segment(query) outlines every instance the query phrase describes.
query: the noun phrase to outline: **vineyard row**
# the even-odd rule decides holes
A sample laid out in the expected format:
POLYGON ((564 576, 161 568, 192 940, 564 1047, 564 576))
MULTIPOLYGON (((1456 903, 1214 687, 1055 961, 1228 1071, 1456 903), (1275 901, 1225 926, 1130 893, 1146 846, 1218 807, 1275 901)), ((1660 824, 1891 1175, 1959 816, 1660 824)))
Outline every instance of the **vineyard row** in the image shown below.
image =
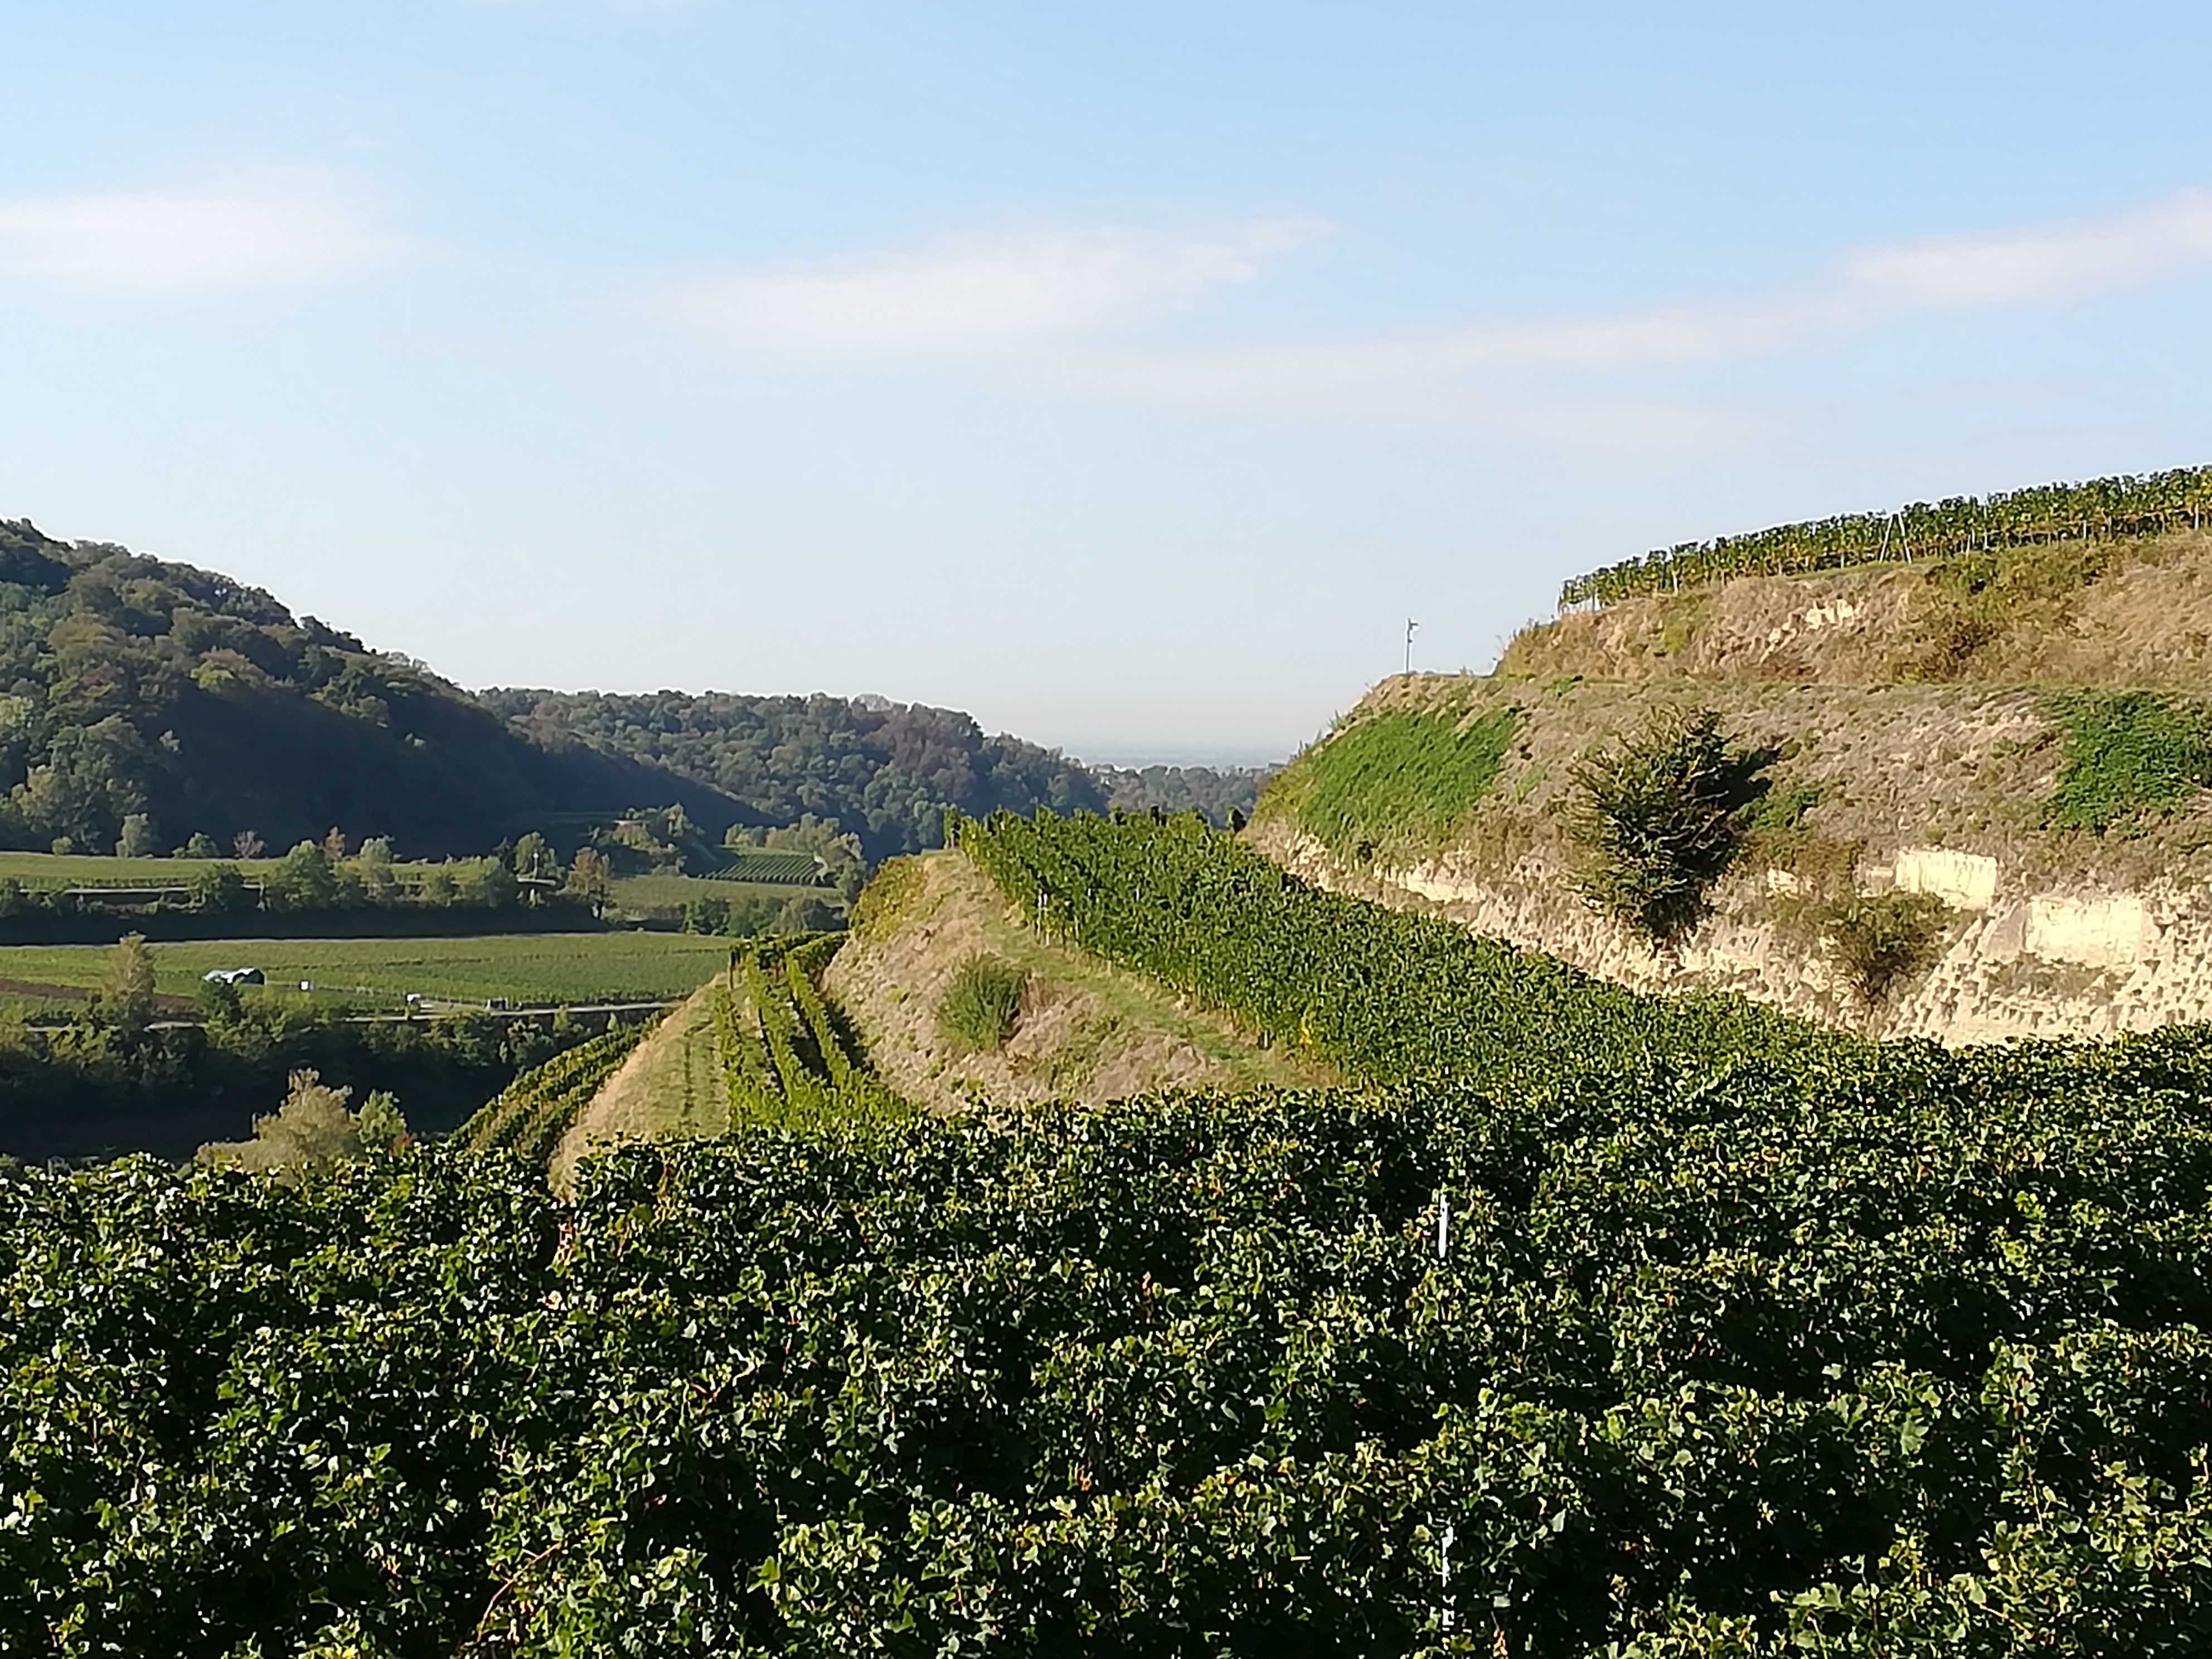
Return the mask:
POLYGON ((823 994, 818 981, 844 935, 827 934, 761 942, 742 953, 732 983, 717 987, 714 1014, 732 1125, 796 1128, 836 1121, 878 1121, 902 1115, 907 1109, 856 1056, 857 1046, 823 994))
POLYGON ((546 1164, 561 1139, 609 1077, 651 1028, 649 1024, 611 1026, 606 1032, 564 1051, 518 1078, 454 1132, 453 1140, 469 1152, 507 1152, 537 1167, 546 1164))
POLYGON ((1847 514, 1673 546, 1571 578, 1562 586, 1559 601, 1561 610, 1756 574, 1784 575, 1888 561, 1938 557, 2074 539, 2157 534, 2185 527, 2201 529, 2212 514, 2212 466, 2037 487, 1989 495, 1916 503, 1889 512, 1847 514))

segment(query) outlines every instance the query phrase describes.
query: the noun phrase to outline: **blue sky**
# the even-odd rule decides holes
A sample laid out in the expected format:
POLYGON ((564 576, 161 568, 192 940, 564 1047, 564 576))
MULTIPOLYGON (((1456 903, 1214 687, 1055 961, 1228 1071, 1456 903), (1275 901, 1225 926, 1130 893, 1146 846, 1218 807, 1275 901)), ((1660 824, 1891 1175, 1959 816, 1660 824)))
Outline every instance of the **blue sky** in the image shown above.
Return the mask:
POLYGON ((1573 571, 1686 538, 1916 498, 2212 459, 2212 137, 2194 67, 2212 60, 2212 9, 2181 4, 1489 7, 1407 4, 780 4, 719 0, 392 0, 347 8, 283 3, 9 8, 9 141, 0 188, 0 514, 224 569, 468 684, 865 693, 969 708, 986 724, 1097 757, 1261 757, 1285 753, 1399 663, 1403 619, 1418 617, 1417 666, 1480 668, 1573 571))

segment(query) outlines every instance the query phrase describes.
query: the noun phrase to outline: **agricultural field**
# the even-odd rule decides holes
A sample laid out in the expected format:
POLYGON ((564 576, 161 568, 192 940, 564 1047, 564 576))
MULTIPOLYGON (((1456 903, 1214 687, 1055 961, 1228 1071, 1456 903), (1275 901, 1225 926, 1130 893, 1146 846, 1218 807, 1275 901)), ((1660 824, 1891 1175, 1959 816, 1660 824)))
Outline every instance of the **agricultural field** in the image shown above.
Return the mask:
MULTIPOLYGON (((281 859, 210 860, 161 857, 126 858, 88 855, 60 855, 25 851, 0 850, 0 880, 15 880, 27 889, 52 889, 76 886, 183 886, 216 861, 231 863, 250 879, 271 876, 281 866, 281 859)), ((421 866, 394 866, 396 871, 421 866)))
MULTIPOLYGON (((520 1006, 660 1000, 684 996, 727 963, 727 940, 675 933, 638 932, 581 934, 492 935, 448 939, 242 939, 153 944, 158 994, 191 997, 210 969, 259 967, 269 978, 265 998, 296 999, 298 981, 311 981, 318 999, 368 1007, 402 1006, 407 995, 478 1004, 502 998, 520 1006)), ((20 1003, 70 1000, 64 994, 99 987, 108 970, 108 946, 0 946, 0 993, 20 1003), (46 998, 36 988, 54 988, 46 998)))
MULTIPOLYGON (((231 865, 249 879, 265 879, 281 871, 284 861, 279 857, 252 860, 152 857, 129 858, 77 854, 65 855, 9 850, 0 851, 0 880, 15 880, 26 889, 48 890, 77 886, 140 887, 184 886, 216 863, 231 865)), ((418 884, 430 871, 444 867, 436 862, 393 862, 391 872, 403 885, 418 884)))
POLYGON ((722 877, 657 873, 616 878, 611 884, 610 910, 629 918, 670 921, 680 917, 685 905, 702 898, 729 902, 759 896, 781 902, 793 897, 827 898, 834 904, 836 896, 830 890, 808 883, 732 880, 722 877))

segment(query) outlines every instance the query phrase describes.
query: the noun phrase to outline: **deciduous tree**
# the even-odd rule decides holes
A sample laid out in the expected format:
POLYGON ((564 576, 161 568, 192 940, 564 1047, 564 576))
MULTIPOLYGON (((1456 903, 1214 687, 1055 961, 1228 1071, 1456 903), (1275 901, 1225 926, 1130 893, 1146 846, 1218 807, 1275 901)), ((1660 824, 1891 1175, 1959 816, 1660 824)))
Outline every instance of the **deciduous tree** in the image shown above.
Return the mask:
POLYGON ((126 815, 123 820, 115 850, 118 857, 137 858, 157 856, 160 849, 150 814, 138 812, 126 815))
POLYGON ((569 896, 589 905, 594 916, 601 915, 611 895, 611 870, 605 856, 589 847, 579 849, 571 866, 564 890, 569 896))
POLYGON ((100 1009, 106 1023, 117 1031, 134 1036, 144 1031, 151 1023, 155 1011, 156 978, 154 957, 143 934, 131 933, 125 935, 111 951, 101 992, 100 1009))
POLYGON ((336 871, 322 844, 303 840, 289 853, 270 881, 270 891, 280 897, 285 908, 297 911, 331 908, 338 900, 340 890, 336 871))

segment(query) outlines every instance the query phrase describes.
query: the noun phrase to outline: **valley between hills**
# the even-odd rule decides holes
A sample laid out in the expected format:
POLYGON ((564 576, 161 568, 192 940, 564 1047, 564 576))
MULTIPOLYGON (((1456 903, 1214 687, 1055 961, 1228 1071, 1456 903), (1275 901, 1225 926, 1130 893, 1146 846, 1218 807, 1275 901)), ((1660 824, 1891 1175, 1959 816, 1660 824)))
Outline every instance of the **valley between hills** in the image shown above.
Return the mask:
POLYGON ((12 996, 1 1053, 0 1341, 0 1644, 6 1650, 202 1654, 1333 1653, 1738 1659, 1786 1654, 2187 1654, 2212 1638, 2212 709, 2211 468, 1948 501, 1689 544, 1577 578, 1488 675, 1395 675, 1278 771, 1106 774, 933 708, 829 699, 466 691, 215 575, 7 528, 13 787, 0 825, 0 969, 12 996))

